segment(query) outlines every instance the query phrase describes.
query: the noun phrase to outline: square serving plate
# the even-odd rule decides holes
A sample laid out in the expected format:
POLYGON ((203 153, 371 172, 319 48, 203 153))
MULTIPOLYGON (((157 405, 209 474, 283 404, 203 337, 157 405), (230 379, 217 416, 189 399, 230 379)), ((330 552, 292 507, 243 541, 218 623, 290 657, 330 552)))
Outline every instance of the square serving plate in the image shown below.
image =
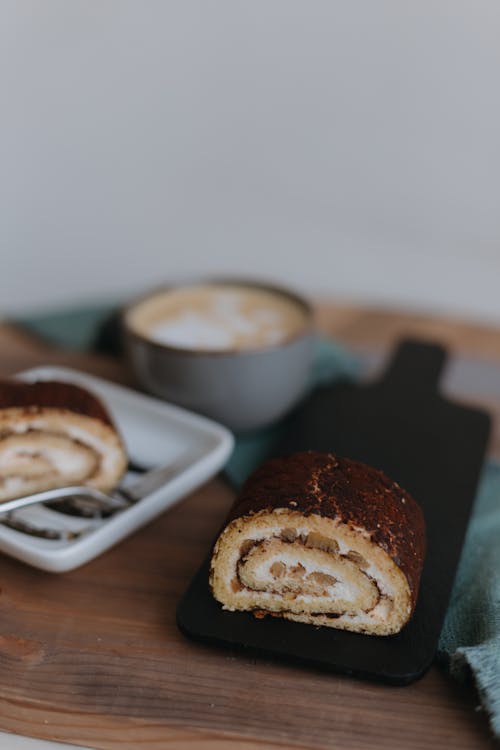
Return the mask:
MULTIPOLYGON (((231 433, 224 427, 204 417, 96 377, 67 368, 44 366, 25 371, 15 376, 25 381, 52 380, 74 383, 88 389, 103 401, 121 434, 131 463, 149 469, 172 464, 172 478, 158 489, 135 504, 107 518, 92 519, 69 515, 40 505, 27 507, 9 514, 14 521, 38 529, 51 529, 62 533, 62 538, 45 538, 19 531, 0 523, 0 551, 41 569, 53 572, 69 571, 91 560, 169 508, 212 477, 223 467, 231 452, 234 442, 231 433)), ((124 486, 138 477, 136 473, 129 471, 121 482, 124 486)))

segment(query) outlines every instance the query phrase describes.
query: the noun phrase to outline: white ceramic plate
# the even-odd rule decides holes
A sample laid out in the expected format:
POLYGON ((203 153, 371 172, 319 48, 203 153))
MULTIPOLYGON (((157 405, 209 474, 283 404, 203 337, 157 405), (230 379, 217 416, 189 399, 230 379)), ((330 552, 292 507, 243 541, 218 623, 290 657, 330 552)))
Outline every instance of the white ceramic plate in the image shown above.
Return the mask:
MULTIPOLYGON (((38 568, 53 572, 68 571, 89 561, 159 515, 216 474, 227 461, 233 446, 233 437, 226 428, 210 420, 183 409, 149 397, 101 379, 71 369, 54 367, 39 367, 20 373, 17 377, 27 381, 46 380, 66 381, 83 386, 98 396, 110 412, 125 442, 129 458, 133 463, 148 469, 171 464, 175 469, 172 479, 137 503, 105 519, 91 519, 72 516, 41 506, 31 506, 10 514, 14 521, 27 524, 38 529, 52 529, 63 533, 64 537, 56 539, 41 538, 0 524, 0 550, 38 568)), ((132 482, 137 476, 129 472, 124 478, 122 485, 132 482)))

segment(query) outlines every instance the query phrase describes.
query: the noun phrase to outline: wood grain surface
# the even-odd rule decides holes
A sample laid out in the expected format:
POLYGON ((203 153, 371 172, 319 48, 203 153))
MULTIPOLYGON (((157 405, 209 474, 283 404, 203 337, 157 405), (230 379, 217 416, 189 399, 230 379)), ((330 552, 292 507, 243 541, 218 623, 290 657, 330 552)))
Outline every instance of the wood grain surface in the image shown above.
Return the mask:
MULTIPOLYGON (((404 688, 383 686, 204 647, 184 639, 175 626, 175 606, 202 559, 232 499, 232 492, 218 478, 106 554, 76 571, 57 576, 36 570, 0 555, 0 729, 100 748, 159 748, 256 750, 283 746, 367 750, 409 748, 484 748, 495 747, 473 689, 459 686, 434 666, 421 681, 404 688)), ((388 348, 400 335, 415 334, 445 343, 454 351, 500 362, 500 333, 496 329, 454 321, 348 306, 320 305, 317 318, 322 329, 351 345, 388 348)), ((126 383, 128 378, 121 366, 112 360, 52 350, 6 324, 0 327, 0 376, 39 364, 66 364, 126 383)), ((500 403, 488 403, 496 415, 500 415, 500 403)))

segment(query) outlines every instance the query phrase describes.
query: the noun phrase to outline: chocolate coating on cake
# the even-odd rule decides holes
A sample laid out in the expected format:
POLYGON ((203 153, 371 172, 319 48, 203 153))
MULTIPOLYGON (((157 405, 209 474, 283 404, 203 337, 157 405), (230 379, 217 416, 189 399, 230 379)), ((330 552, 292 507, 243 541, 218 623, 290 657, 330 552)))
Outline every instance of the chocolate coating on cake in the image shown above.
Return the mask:
POLYGON ((69 383, 53 381, 39 381, 32 383, 10 380, 12 381, 0 381, 0 409, 19 408, 35 413, 38 409, 51 408, 58 410, 66 409, 81 415, 96 419, 114 428, 111 418, 99 399, 82 387, 69 383))
POLYGON ((371 540, 387 553, 406 576, 411 592, 413 607, 416 601, 425 551, 425 522, 420 507, 410 494, 379 470, 357 461, 317 452, 309 451, 270 460, 254 472, 244 485, 225 522, 264 510, 283 508, 297 511, 305 515, 315 514, 334 519, 351 527, 363 528, 369 533, 371 540))

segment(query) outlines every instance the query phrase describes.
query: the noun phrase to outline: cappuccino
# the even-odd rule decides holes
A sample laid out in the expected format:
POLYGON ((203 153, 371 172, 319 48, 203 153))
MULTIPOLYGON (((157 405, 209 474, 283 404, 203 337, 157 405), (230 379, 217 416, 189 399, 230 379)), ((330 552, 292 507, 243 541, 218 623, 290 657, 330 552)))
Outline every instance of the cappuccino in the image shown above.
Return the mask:
POLYGON ((127 314, 127 324, 136 334, 163 345, 181 349, 203 351, 226 351, 258 349, 281 344, 303 332, 308 323, 308 310, 291 296, 263 287, 224 283, 207 283, 168 290, 154 294, 131 308, 127 314))

